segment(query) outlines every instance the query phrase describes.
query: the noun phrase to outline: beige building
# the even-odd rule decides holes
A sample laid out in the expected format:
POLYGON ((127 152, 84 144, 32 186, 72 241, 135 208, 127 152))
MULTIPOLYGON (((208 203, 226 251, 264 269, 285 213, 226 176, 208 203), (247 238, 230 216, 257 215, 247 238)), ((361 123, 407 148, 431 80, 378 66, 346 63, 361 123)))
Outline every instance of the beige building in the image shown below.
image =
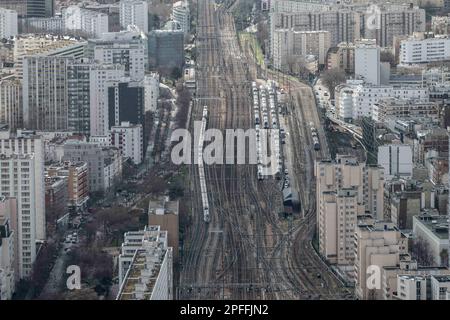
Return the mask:
POLYGON ((382 298, 381 277, 381 269, 386 266, 397 266, 400 261, 400 255, 408 253, 408 244, 407 239, 398 229, 393 223, 387 222, 360 221, 356 229, 355 238, 355 262, 354 266, 355 276, 355 294, 360 299, 378 300, 382 298))
POLYGON ((167 230, 168 234, 168 245, 173 248, 173 253, 174 261, 177 261, 178 257, 179 239, 179 201, 170 201, 165 197, 153 201, 149 201, 148 220, 148 225, 159 225, 162 230, 167 230))
POLYGON ((446 276, 450 275, 450 270, 445 267, 426 267, 418 266, 417 261, 412 259, 409 254, 401 254, 399 263, 394 266, 386 266, 382 268, 382 279, 381 286, 382 295, 381 299, 388 300, 420 300, 426 298, 426 300, 434 300, 433 296, 432 281, 432 277, 437 276, 446 276), (423 294, 424 283, 425 282, 426 295, 423 294), (421 287, 415 287, 411 284, 414 282, 421 287))
POLYGON ((344 71, 348 74, 353 74, 354 72, 355 62, 354 58, 355 50, 355 45, 350 42, 342 42, 337 45, 337 47, 334 47, 329 50, 327 56, 327 69, 339 69, 344 71))
POLYGON ((86 43, 74 39, 70 39, 47 35, 25 35, 17 38, 14 43, 14 66, 17 77, 22 78, 23 76, 23 60, 25 56, 40 55, 44 55, 71 56, 75 58, 83 57, 84 51, 84 47, 86 43))
POLYGON ((330 31, 296 31, 292 29, 278 29, 274 31, 273 39, 275 46, 274 44, 273 62, 276 69, 285 70, 287 66, 294 57, 305 57, 309 55, 313 55, 317 58, 320 65, 324 65, 326 62, 326 56, 331 44, 330 41, 330 31))
POLYGON ((328 161, 317 162, 315 167, 316 185, 316 199, 318 211, 317 218, 317 223, 319 239, 319 252, 331 263, 341 265, 352 265, 354 258, 354 234, 357 223, 357 217, 369 213, 381 219, 383 218, 383 205, 384 200, 383 191, 383 169, 377 166, 367 166, 363 163, 359 163, 354 157, 338 155, 336 162, 328 161))

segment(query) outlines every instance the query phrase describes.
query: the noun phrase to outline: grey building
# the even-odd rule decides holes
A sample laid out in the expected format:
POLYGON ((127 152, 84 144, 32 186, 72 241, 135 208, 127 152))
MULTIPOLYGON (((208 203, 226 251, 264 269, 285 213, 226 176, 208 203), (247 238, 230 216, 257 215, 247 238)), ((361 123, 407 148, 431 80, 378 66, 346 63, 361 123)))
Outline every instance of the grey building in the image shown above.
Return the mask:
POLYGON ((92 192, 103 192, 108 190, 121 177, 122 167, 120 151, 116 148, 112 147, 105 148, 95 144, 79 141, 67 141, 63 147, 64 153, 63 160, 74 161, 85 161, 88 165, 89 189, 92 192))
POLYGON ((71 58, 55 56, 31 56, 24 58, 23 67, 23 114, 24 124, 27 129, 47 131, 54 131, 67 130, 68 106, 66 89, 67 83, 67 76, 66 67, 71 58))
POLYGON ((150 68, 156 68, 166 71, 164 72, 170 71, 175 68, 181 69, 184 64, 184 33, 180 30, 154 30, 149 33, 148 38, 148 46, 149 64, 150 68))
POLYGON ((134 81, 140 81, 144 79, 148 60, 148 51, 147 39, 145 35, 136 31, 123 31, 119 32, 114 32, 104 33, 100 39, 89 39, 85 54, 86 57, 95 59, 97 61, 106 64, 119 64, 125 66, 125 76, 130 78, 134 81))

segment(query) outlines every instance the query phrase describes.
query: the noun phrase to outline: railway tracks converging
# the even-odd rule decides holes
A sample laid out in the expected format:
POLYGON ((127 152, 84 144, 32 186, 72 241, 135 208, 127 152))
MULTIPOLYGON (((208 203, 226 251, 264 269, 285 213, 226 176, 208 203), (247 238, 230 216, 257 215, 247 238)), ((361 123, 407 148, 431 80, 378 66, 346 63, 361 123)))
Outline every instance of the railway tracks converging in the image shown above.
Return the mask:
MULTIPOLYGON (((187 228, 177 298, 182 299, 303 299, 319 297, 330 297, 339 285, 338 281, 330 274, 311 246, 315 217, 313 164, 315 159, 327 156, 323 148, 317 152, 311 149, 310 133, 306 125, 309 121, 320 122, 315 106, 307 104, 307 108, 291 109, 290 129, 294 142, 295 174, 299 176, 301 195, 304 217, 295 220, 286 228, 286 220, 280 218, 279 213, 283 211, 282 197, 277 180, 258 181, 255 164, 222 164, 204 165, 206 188, 208 195, 210 220, 208 224, 204 220, 199 172, 196 163, 189 166, 190 175, 191 223, 187 228), (319 282, 316 276, 317 271, 323 274, 319 282)), ((227 129, 248 129, 254 127, 251 89, 252 75, 249 70, 254 61, 242 52, 238 41, 233 18, 224 6, 218 6, 208 0, 198 0, 197 33, 196 37, 197 59, 196 64, 197 90, 191 116, 190 130, 193 130, 193 122, 201 119, 204 106, 208 106, 208 119, 207 128, 215 128, 223 132, 227 129)), ((310 88, 293 83, 295 105, 303 104, 310 88)), ((323 132, 318 131, 319 139, 324 139, 323 132)))

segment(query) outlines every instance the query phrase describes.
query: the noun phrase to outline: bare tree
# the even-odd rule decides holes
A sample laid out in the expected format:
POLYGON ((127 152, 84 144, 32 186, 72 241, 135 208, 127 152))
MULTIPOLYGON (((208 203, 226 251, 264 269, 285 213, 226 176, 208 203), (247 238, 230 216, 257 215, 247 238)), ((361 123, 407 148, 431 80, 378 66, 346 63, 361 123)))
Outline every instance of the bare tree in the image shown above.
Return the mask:
POLYGON ((434 258, 431 252, 429 244, 426 240, 421 237, 418 237, 412 241, 412 246, 410 249, 413 257, 418 261, 419 265, 424 266, 431 266, 435 264, 434 258))
POLYGON ((268 40, 269 35, 267 23, 266 21, 262 21, 257 24, 257 29, 256 36, 259 43, 262 47, 263 52, 265 52, 265 44, 266 40, 268 40))
POLYGON ((323 84, 329 89, 331 99, 335 98, 334 97, 335 91, 335 87, 340 84, 344 82, 346 80, 345 73, 344 71, 337 68, 333 68, 335 69, 330 69, 323 72, 322 77, 321 79, 323 84))
POLYGON ((440 252, 441 266, 448 267, 449 265, 449 254, 447 249, 444 249, 440 252))
POLYGON ((381 51, 380 56, 380 61, 383 62, 389 62, 391 67, 394 67, 396 64, 394 55, 389 51, 381 51))

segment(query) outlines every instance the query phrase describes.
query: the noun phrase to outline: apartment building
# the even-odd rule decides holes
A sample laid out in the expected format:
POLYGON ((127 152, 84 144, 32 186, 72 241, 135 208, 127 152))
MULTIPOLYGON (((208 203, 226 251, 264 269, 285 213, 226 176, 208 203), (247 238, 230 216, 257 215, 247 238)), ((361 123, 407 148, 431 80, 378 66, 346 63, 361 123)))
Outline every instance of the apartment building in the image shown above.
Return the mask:
POLYGON ((63 34, 65 30, 64 19, 58 15, 54 17, 45 17, 37 18, 39 17, 31 18, 25 18, 20 20, 20 27, 21 33, 29 33, 48 34, 46 33, 55 34, 63 34))
POLYGON ((65 57, 31 56, 24 58, 23 101, 23 112, 24 124, 26 128, 34 130, 55 131, 68 130, 68 115, 67 86, 67 75, 66 70, 69 59, 65 57))
POLYGON ((133 0, 121 0, 119 4, 119 13, 120 25, 123 31, 125 30, 131 25, 138 27, 141 32, 147 33, 149 30, 148 18, 149 14, 147 1, 133 0))
POLYGON ((67 179, 68 193, 68 207, 74 211, 78 211, 86 207, 89 196, 89 189, 88 166, 87 162, 77 162, 63 161, 65 162, 52 164, 46 168, 48 176, 53 177, 64 177, 67 179))
POLYGON ((16 38, 14 42, 14 66, 15 74, 19 79, 23 79, 23 59, 28 56, 39 55, 80 58, 83 56, 86 42, 70 38, 68 39, 50 35, 24 35, 16 38))
POLYGON ((424 32, 426 28, 425 10, 413 5, 409 4, 384 4, 378 5, 377 11, 377 24, 375 28, 373 26, 369 26, 368 19, 370 19, 370 14, 365 12, 360 16, 361 20, 360 24, 363 29, 363 36, 367 39, 376 39, 377 43, 380 47, 392 47, 394 44, 394 37, 405 35, 411 35, 415 32, 424 32))
POLYGON ((69 62, 67 66, 68 124, 68 129, 79 134, 88 135, 106 135, 109 129, 108 116, 108 86, 110 82, 120 80, 125 74, 125 67, 117 64, 101 64, 89 59, 77 59, 69 62))
POLYGON ((365 39, 356 41, 355 48, 355 53, 354 57, 355 65, 355 77, 362 79, 368 84, 377 86, 380 85, 381 80, 380 47, 376 43, 376 39, 365 39))
POLYGON ((150 111, 155 112, 157 108, 157 104, 159 96, 159 74, 154 72, 155 73, 147 74, 145 77, 143 85, 144 85, 145 95, 145 112, 150 111))
POLYGON ((331 45, 330 42, 330 33, 327 31, 295 31, 291 29, 278 29, 274 31, 274 46, 273 59, 274 67, 281 70, 286 70, 290 59, 297 57, 302 57, 304 58, 309 55, 313 55, 317 58, 320 65, 324 65, 326 62, 326 55, 331 45))
POLYGON ((353 74, 354 72, 355 62, 354 58, 355 52, 355 45, 350 42, 341 42, 335 47, 329 49, 327 56, 327 69, 339 69, 344 71, 348 74, 353 74))
POLYGON ((0 8, 0 39, 8 39, 17 35, 18 33, 18 15, 16 11, 8 9, 2 8, 0 8))
POLYGON ((178 23, 180 24, 181 29, 185 34, 189 34, 190 30, 190 11, 189 4, 187 0, 181 0, 183 1, 178 1, 173 3, 172 8, 172 19, 178 23))
POLYGON ((18 275, 17 252, 17 206, 16 198, 7 198, 3 196, 0 196, 0 300, 10 300, 15 290, 18 275))
POLYGON ((400 50, 400 65, 411 65, 416 64, 450 60, 450 39, 448 35, 432 36, 425 35, 416 35, 405 40, 401 41, 400 50))
MULTIPOLYGON (((17 130, 17 133, 13 134, 8 130, 0 131, 0 153, 7 156, 16 155, 33 155, 34 163, 32 167, 34 168, 34 173, 28 175, 34 186, 33 187, 34 193, 28 203, 32 201, 34 218, 36 227, 35 238, 41 241, 47 240, 46 239, 45 199, 44 172, 44 143, 42 137, 36 134, 32 131, 27 131, 17 130)), ((10 193, 2 195, 9 196, 13 196, 12 190, 10 193)), ((23 210, 27 211, 29 209, 24 205, 23 210)), ((22 209, 21 205, 19 212, 20 215, 22 209)), ((24 212, 28 215, 32 214, 29 212, 24 212)), ((24 174, 25 178, 27 175, 25 172, 24 174)), ((15 183, 13 180, 11 183, 15 183)))
MULTIPOLYGON (((444 279, 450 275, 450 271, 447 267, 427 266, 419 266, 416 260, 411 259, 410 254, 400 254, 399 264, 392 266, 385 266, 382 268, 381 283, 382 299, 387 300, 437 300, 436 293, 439 297, 439 284, 433 288, 432 282, 434 277, 444 279), (415 282, 417 287, 412 286, 415 282)), ((441 299, 445 294, 444 292, 440 295, 441 299)), ((445 281, 443 281, 443 287, 445 287, 445 281)))
POLYGON ((380 221, 375 222, 371 221, 360 221, 355 231, 355 261, 354 265, 355 277, 355 293, 357 298, 367 300, 377 300, 382 298, 383 294, 381 283, 381 268, 388 266, 397 266, 400 261, 400 255, 408 253, 408 244, 407 239, 398 229, 393 223, 380 221), (376 277, 371 281, 367 282, 368 277, 376 277))
POLYGON ((4 79, 0 80, 0 123, 4 124, 8 124, 9 128, 13 130, 23 127, 23 116, 22 93, 22 85, 20 81, 14 78, 10 79, 4 79))
POLYGON ((125 121, 118 126, 112 126, 111 128, 110 139, 111 145, 119 149, 123 158, 127 159, 131 159, 134 164, 138 165, 142 162, 144 153, 143 146, 143 128, 141 124, 135 125, 125 121))
POLYGON ((384 98, 392 98, 392 101, 407 100, 407 103, 413 105, 429 105, 434 103, 429 103, 429 91, 427 87, 411 86, 398 87, 390 85, 376 85, 366 84, 361 80, 348 80, 347 83, 336 86, 335 91, 336 103, 336 113, 339 118, 345 121, 351 121, 359 119, 363 117, 371 117, 376 121, 383 121, 379 114, 378 102, 384 98))
POLYGON ((108 15, 97 11, 92 10, 88 10, 80 7, 76 5, 72 5, 62 10, 62 17, 64 20, 64 28, 66 32, 75 33, 79 33, 86 36, 98 38, 102 36, 102 34, 108 32, 108 15))
POLYGON ((360 39, 359 15, 357 12, 347 9, 331 9, 327 11, 276 12, 271 12, 269 16, 270 38, 270 54, 272 58, 276 48, 276 43, 274 42, 275 32, 278 29, 291 29, 297 31, 328 31, 330 34, 330 43, 332 47, 342 42, 352 42, 356 39, 360 39))
POLYGON ((80 141, 71 140, 64 143, 63 147, 64 153, 63 160, 74 162, 82 161, 87 163, 88 167, 89 191, 92 192, 103 192, 107 191, 121 179, 122 175, 122 158, 118 149, 113 147, 102 147, 96 144, 80 141))
POLYGON ((144 79, 146 68, 147 70, 148 58, 148 44, 146 36, 139 32, 131 30, 132 31, 127 31, 103 33, 100 39, 89 39, 86 50, 86 57, 91 58, 102 64, 119 64, 125 66, 125 76, 130 77, 132 81, 140 81, 144 79))
MULTIPOLYGON (((37 208, 39 199, 37 197, 36 186, 35 165, 35 159, 34 154, 12 154, 10 155, 0 154, 0 166, 1 170, 0 189, 0 195, 7 197, 13 197, 17 199, 17 229, 18 239, 17 243, 18 249, 18 275, 19 279, 27 278, 31 276, 32 266, 36 257, 37 223, 37 208)), ((43 203, 38 206, 44 207, 43 203)))
POLYGON ((368 212, 379 218, 383 218, 383 185, 384 181, 382 168, 375 166, 367 166, 363 163, 359 163, 354 157, 337 155, 336 162, 324 161, 317 162, 315 166, 316 186, 316 199, 318 211, 317 218, 319 241, 319 251, 330 263, 344 266, 352 264, 354 259, 354 246, 353 235, 355 231, 358 216, 364 215, 368 212))
POLYGON ((173 285, 173 267, 172 248, 168 246, 168 238, 167 231, 160 230, 160 226, 148 226, 142 231, 125 233, 120 255, 119 258, 119 278, 120 288, 116 300, 169 300, 173 299, 172 287, 173 285))
POLYGON ((378 147, 378 165, 384 168, 384 172, 386 180, 390 180, 395 177, 404 178, 411 178, 413 171, 413 166, 412 149, 411 145, 407 144, 386 144, 378 147))
POLYGON ((438 123, 440 118, 441 108, 438 103, 429 101, 406 100, 401 98, 393 99, 395 98, 381 98, 373 102, 372 111, 372 117, 374 121, 381 122, 386 122, 389 120, 405 118, 418 119, 425 117, 431 119, 433 122, 438 123))

